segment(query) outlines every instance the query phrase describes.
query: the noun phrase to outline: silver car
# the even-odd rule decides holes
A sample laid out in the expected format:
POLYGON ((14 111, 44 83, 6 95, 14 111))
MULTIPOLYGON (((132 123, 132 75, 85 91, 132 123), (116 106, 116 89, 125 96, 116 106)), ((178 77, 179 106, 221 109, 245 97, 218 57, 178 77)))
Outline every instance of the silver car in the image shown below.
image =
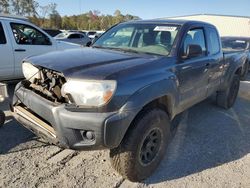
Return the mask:
POLYGON ((59 34, 54 37, 57 40, 59 40, 72 43, 83 45, 85 46, 87 43, 91 41, 88 36, 84 33, 80 32, 64 32, 59 34))

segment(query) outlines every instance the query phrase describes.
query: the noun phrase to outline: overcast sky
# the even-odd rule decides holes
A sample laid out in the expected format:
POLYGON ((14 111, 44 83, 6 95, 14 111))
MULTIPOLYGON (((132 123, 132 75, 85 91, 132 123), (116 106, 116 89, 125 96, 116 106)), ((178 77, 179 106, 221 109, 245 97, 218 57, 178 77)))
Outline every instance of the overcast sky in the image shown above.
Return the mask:
POLYGON ((105 14, 113 14, 117 8, 118 9, 121 10, 122 14, 130 14, 138 16, 144 19, 157 18, 175 16, 204 13, 211 14, 236 15, 246 16, 250 16, 250 0, 88 0, 90 1, 82 0, 37 0, 40 5, 45 5, 51 2, 55 2, 58 6, 57 9, 61 15, 70 15, 84 13, 90 10, 98 10, 105 14))

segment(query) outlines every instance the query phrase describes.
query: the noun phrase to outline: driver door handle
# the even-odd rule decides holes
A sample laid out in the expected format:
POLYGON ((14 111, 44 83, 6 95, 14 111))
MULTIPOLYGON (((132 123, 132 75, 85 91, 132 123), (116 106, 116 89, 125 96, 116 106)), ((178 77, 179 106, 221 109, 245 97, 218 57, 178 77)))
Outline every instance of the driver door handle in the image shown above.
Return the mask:
POLYGON ((16 52, 25 52, 27 50, 23 49, 15 49, 16 52))

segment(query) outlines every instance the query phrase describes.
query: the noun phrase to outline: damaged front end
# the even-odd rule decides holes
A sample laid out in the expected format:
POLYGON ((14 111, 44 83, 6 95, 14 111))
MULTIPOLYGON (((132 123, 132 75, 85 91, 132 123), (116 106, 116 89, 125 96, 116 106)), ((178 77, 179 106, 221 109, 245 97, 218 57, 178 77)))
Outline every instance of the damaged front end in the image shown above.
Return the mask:
POLYGON ((40 137, 44 138, 46 140, 50 143, 67 147, 67 142, 60 133, 56 131, 55 121, 53 113, 53 108, 59 107, 64 103, 69 103, 67 96, 63 97, 61 93, 61 89, 63 85, 67 82, 62 73, 42 67, 33 65, 25 62, 23 65, 23 72, 26 79, 22 81, 16 86, 12 109, 14 118, 19 122, 25 127, 40 137))
MULTIPOLYGON (((29 63, 22 67, 26 79, 19 83, 16 87, 13 99, 13 115, 18 122, 38 136, 46 140, 50 143, 57 145, 64 148, 81 149, 99 149, 109 147, 105 142, 105 130, 115 129, 119 126, 112 126, 114 122, 118 122, 117 118, 112 119, 116 112, 106 112, 102 113, 93 111, 81 110, 78 104, 82 101, 75 101, 75 99, 87 99, 86 102, 92 102, 91 104, 99 102, 96 106, 108 102, 112 96, 110 92, 114 93, 116 86, 115 81, 89 81, 91 80, 83 81, 66 79, 62 73, 40 66, 34 66, 29 63), (84 90, 88 95, 81 95, 82 98, 76 98, 78 90, 81 94, 84 90), (106 124, 110 118, 110 126, 106 125, 106 124)), ((124 120, 119 113, 118 119, 124 120)), ((114 145, 108 141, 109 145, 114 145)))
POLYGON ((31 90, 46 99, 54 103, 69 103, 69 99, 68 96, 62 96, 61 90, 62 86, 66 83, 66 79, 64 78, 63 74, 56 71, 51 70, 41 67, 35 67, 36 71, 38 72, 34 73, 35 69, 31 69, 30 68, 31 72, 28 72, 30 70, 24 70, 28 66, 23 66, 23 67, 23 71, 26 78, 27 79, 22 82, 24 87, 31 90))

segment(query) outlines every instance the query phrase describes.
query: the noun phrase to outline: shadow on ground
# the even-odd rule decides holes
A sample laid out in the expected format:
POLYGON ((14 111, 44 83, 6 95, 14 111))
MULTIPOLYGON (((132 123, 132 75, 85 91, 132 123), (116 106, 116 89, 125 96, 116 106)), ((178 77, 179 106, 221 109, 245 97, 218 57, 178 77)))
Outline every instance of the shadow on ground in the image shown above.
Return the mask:
POLYGON ((34 136, 31 132, 27 130, 23 127, 18 124, 13 118, 10 113, 9 108, 9 104, 13 96, 13 93, 15 86, 16 83, 12 83, 8 85, 8 92, 10 97, 0 105, 0 110, 5 111, 6 115, 6 120, 4 126, 0 127, 0 154, 5 154, 9 152, 9 151, 22 143, 24 143, 32 139, 34 136))
POLYGON ((233 108, 229 110, 225 110, 215 106, 213 101, 209 100, 203 102, 195 106, 185 113, 185 116, 180 125, 174 139, 173 140, 169 147, 165 158, 158 169, 149 179, 144 182, 147 184, 152 184, 177 179, 215 167, 241 158, 250 153, 250 98, 248 97, 250 92, 249 88, 250 84, 248 76, 248 80, 242 84, 245 87, 242 87, 238 98, 233 108))
POLYGON ((7 120, 4 126, 0 128, 0 154, 5 154, 9 152, 9 151, 22 143, 24 143, 31 140, 34 136, 31 132, 27 130, 23 127, 18 124, 15 120, 11 118, 12 119, 7 120))

